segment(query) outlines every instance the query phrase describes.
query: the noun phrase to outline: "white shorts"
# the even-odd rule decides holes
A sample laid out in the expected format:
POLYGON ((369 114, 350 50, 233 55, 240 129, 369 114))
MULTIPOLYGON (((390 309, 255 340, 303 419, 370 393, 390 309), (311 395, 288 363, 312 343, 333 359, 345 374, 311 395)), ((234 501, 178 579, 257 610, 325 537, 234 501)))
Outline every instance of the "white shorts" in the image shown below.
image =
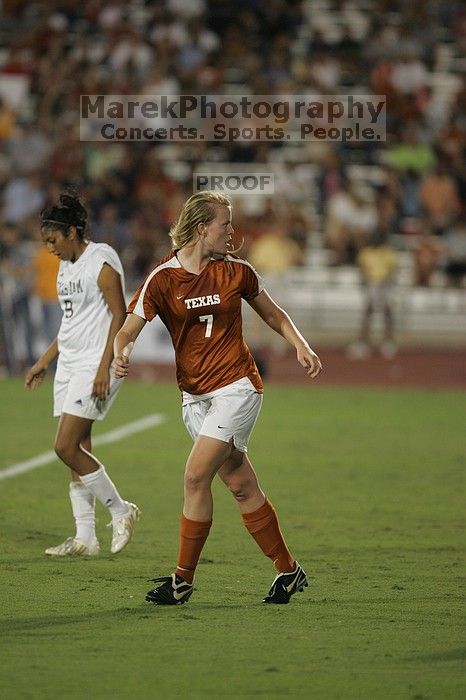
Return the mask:
POLYGON ((93 384, 97 369, 71 370, 58 363, 54 381, 54 417, 66 413, 92 420, 103 420, 108 412, 122 384, 123 379, 117 379, 111 376, 110 385, 110 393, 106 400, 102 401, 92 396, 93 384))
POLYGON ((242 452, 247 452, 247 444, 262 404, 262 394, 258 393, 249 378, 243 378, 218 390, 202 395, 194 395, 183 391, 183 404, 182 409, 183 421, 194 442, 198 435, 205 435, 228 443, 232 442, 236 448, 242 452))
POLYGON ((367 296, 368 300, 372 305, 376 311, 381 311, 392 302, 392 297, 393 285, 386 283, 369 283, 367 286, 367 296))

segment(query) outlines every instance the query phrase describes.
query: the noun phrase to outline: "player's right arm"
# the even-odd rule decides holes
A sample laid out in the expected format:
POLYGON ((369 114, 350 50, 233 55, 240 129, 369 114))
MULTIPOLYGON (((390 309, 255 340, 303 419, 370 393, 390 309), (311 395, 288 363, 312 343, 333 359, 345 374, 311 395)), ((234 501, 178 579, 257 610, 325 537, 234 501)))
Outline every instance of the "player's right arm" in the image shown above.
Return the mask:
POLYGON ((114 354, 113 369, 115 377, 120 378, 127 377, 129 365, 129 356, 134 343, 145 325, 146 320, 135 314, 129 313, 122 327, 115 336, 114 345, 114 354))
POLYGON ((55 339, 43 354, 31 368, 27 373, 25 379, 25 387, 29 389, 35 389, 42 383, 49 365, 59 354, 57 338, 55 339))

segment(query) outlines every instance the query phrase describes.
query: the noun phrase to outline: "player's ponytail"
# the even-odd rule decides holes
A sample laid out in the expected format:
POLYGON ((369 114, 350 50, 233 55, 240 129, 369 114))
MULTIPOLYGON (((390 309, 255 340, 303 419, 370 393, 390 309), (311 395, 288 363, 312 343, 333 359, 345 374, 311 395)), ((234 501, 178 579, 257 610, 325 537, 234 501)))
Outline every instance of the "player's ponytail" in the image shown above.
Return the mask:
POLYGON ((59 198, 59 204, 54 206, 43 209, 40 214, 41 224, 41 230, 59 229, 65 236, 69 233, 70 226, 74 226, 77 230, 79 238, 84 239, 88 231, 88 213, 76 195, 69 193, 62 193, 59 198))
POLYGON ((181 249, 191 242, 195 244, 198 224, 208 224, 213 221, 216 215, 216 208, 218 205, 231 207, 231 200, 226 196, 213 191, 204 191, 192 195, 185 203, 176 224, 170 230, 170 235, 174 249, 181 249))

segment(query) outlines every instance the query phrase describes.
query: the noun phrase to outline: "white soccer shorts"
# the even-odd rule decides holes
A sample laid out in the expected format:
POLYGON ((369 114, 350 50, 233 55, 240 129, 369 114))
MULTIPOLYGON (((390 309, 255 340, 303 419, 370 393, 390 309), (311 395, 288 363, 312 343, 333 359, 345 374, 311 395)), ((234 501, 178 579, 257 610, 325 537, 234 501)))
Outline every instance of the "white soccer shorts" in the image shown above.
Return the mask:
POLYGON ((54 417, 66 413, 92 420, 103 420, 107 414, 123 382, 123 379, 117 379, 111 375, 110 382, 110 393, 106 400, 102 401, 92 396, 92 389, 97 369, 91 370, 73 370, 67 369, 58 363, 54 381, 54 417))
POLYGON ((232 442, 237 449, 242 452, 247 452, 247 444, 262 404, 262 394, 258 393, 247 377, 207 394, 197 396, 183 391, 183 404, 182 409, 183 421, 194 442, 198 435, 205 435, 228 443, 232 442))
POLYGON ((383 311, 385 307, 390 305, 392 301, 393 286, 388 283, 369 283, 366 288, 368 301, 371 303, 375 311, 383 311))

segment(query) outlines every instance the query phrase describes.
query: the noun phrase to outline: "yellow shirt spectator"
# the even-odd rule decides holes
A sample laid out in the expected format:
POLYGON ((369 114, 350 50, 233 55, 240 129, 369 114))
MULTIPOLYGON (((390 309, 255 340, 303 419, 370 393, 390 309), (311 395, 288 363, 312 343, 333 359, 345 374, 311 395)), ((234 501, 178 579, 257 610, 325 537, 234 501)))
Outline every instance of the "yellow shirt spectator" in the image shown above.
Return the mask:
POLYGON ((252 243, 248 253, 248 259, 255 268, 263 275, 271 274, 276 275, 282 275, 291 267, 298 264, 300 260, 301 254, 299 247, 295 242, 279 231, 271 230, 260 237, 252 243))
POLYGON ((362 249, 358 255, 357 260, 358 265, 362 271, 365 281, 371 283, 385 283, 391 278, 396 269, 398 262, 398 258, 396 252, 388 246, 383 245, 381 246, 367 246, 362 249))
POLYGON ((45 302, 52 302, 57 301, 57 291, 56 286, 59 264, 58 258, 54 255, 48 252, 45 246, 40 246, 37 251, 34 261, 34 267, 36 275, 35 282, 35 292, 40 299, 45 302))

